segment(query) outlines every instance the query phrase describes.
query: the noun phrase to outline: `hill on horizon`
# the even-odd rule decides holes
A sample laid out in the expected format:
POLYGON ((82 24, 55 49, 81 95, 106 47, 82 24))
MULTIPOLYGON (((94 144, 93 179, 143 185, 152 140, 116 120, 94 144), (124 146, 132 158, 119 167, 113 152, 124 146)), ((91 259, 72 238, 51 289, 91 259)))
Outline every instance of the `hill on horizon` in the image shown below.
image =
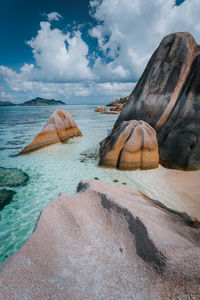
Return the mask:
POLYGON ((23 103, 18 105, 23 106, 32 106, 53 105, 65 105, 67 104, 63 102, 63 101, 51 99, 46 99, 38 97, 37 98, 27 101, 26 101, 23 103))

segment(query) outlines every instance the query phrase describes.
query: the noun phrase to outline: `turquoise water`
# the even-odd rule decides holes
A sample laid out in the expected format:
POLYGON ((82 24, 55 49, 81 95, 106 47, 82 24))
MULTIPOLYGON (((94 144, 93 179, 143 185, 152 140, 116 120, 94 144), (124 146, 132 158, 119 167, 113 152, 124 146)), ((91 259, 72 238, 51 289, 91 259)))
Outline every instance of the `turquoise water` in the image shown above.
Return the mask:
POLYGON ((80 180, 85 179, 93 179, 97 176, 102 182, 120 185, 124 182, 131 188, 141 188, 140 184, 131 180, 127 172, 117 170, 98 167, 98 160, 97 158, 99 142, 107 136, 109 131, 113 126, 118 115, 107 115, 94 112, 95 106, 71 105, 66 106, 40 107, 0 107, 0 166, 7 167, 17 167, 28 173, 30 179, 26 185, 12 189, 17 191, 11 203, 5 207, 0 213, 0 262, 4 261, 5 259, 19 249, 31 234, 33 230, 38 217, 42 209, 61 192, 74 193, 80 180), (71 139, 64 144, 56 144, 42 149, 27 155, 21 156, 13 156, 32 140, 35 135, 39 132, 55 109, 64 109, 70 112, 84 136, 71 139), (113 183, 113 179, 118 179, 118 183, 113 183), (82 154, 87 154, 89 158, 84 155, 82 154))

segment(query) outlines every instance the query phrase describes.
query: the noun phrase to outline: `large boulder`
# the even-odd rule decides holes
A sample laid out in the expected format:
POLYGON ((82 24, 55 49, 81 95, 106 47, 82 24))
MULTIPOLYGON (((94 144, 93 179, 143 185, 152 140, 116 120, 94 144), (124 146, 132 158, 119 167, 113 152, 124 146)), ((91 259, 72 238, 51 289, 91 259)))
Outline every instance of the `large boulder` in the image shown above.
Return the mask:
POLYGON ((100 143, 100 165, 111 167, 116 167, 120 169, 150 169, 158 167, 159 160, 157 139, 155 130, 147 123, 143 121, 138 121, 134 120, 132 121, 124 121, 120 123, 118 127, 116 127, 108 137, 100 143))
POLYGON ((82 134, 77 126, 70 113, 66 111, 62 110, 56 110, 49 119, 45 126, 44 127, 40 132, 33 140, 30 144, 23 149, 19 154, 25 154, 36 150, 54 143, 63 142, 72 137, 77 136, 82 136, 82 134))
POLYGON ((0 266, 0 281, 1 299, 122 299, 198 299, 200 294, 200 234, 199 223, 185 215, 173 211, 169 212, 167 208, 135 191, 104 184, 98 181, 83 181, 78 186, 78 193, 74 195, 63 193, 43 210, 32 235, 20 250, 0 266))
POLYGON ((149 61, 145 70, 128 100, 115 125, 116 128, 122 121, 137 120, 144 120, 154 127, 157 133, 160 152, 160 160, 163 165, 167 167, 188 170, 200 169, 200 74, 200 47, 189 33, 174 33, 165 37, 149 61))

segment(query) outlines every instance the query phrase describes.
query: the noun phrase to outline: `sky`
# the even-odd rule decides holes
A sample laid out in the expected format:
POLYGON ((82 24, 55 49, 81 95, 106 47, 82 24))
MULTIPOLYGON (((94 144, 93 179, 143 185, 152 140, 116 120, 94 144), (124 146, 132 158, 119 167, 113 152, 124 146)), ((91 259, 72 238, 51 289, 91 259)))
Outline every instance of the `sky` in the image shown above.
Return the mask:
POLYGON ((200 0, 84 0, 1 0, 0 9, 0 100, 20 103, 38 97, 58 99, 71 104, 102 104, 117 98, 129 95, 132 91, 143 71, 150 57, 165 35, 179 31, 186 31, 191 33, 199 44, 200 42, 200 0))

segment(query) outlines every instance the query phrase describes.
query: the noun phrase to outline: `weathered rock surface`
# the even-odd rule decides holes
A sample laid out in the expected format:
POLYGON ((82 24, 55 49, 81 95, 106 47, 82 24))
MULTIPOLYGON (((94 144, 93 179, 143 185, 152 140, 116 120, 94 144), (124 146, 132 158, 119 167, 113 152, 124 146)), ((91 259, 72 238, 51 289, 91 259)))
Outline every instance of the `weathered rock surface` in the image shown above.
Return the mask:
POLYGON ((123 109, 123 104, 119 104, 110 108, 110 111, 122 111, 123 109))
POLYGON ((19 154, 25 154, 36 150, 54 143, 63 142, 72 137, 77 136, 82 136, 82 134, 77 126, 70 113, 66 111, 62 110, 56 110, 49 119, 46 125, 45 126, 29 145, 24 148, 19 154))
POLYGON ((16 168, 6 168, 0 167, 0 187, 4 186, 11 187, 16 187, 21 185, 25 185, 29 178, 28 174, 27 174, 21 170, 16 168))
POLYGON ((131 121, 124 121, 119 124, 111 133, 112 134, 100 143, 100 165, 103 165, 111 167, 116 167, 120 169, 150 169, 158 167, 159 160, 157 139, 155 130, 147 123, 143 121, 137 121, 133 120, 131 121))
POLYGON ((111 106, 116 106, 120 104, 125 104, 127 102, 128 98, 128 96, 122 98, 120 98, 112 101, 105 106, 110 106, 113 107, 111 106))
POLYGON ((115 125, 116 128, 122 121, 135 120, 144 120, 154 127, 157 133, 160 152, 161 163, 165 166, 171 168, 190 170, 200 169, 200 47, 189 33, 174 33, 165 37, 149 61, 146 68, 139 81, 129 98, 115 125))
POLYGON ((200 229, 188 226, 184 218, 169 212, 166 208, 161 207, 151 200, 140 193, 132 190, 107 185, 96 180, 81 182, 78 186, 78 193, 74 195, 63 193, 43 210, 33 234, 20 250, 0 266, 0 281, 1 299, 122 299, 198 299, 200 294, 200 229))
POLYGON ((0 209, 1 211, 4 207, 6 205, 10 203, 13 197, 16 193, 16 192, 12 190, 3 189, 1 190, 0 191, 0 209))
POLYGON ((95 110, 97 112, 107 112, 107 109, 103 107, 97 106, 95 110))

